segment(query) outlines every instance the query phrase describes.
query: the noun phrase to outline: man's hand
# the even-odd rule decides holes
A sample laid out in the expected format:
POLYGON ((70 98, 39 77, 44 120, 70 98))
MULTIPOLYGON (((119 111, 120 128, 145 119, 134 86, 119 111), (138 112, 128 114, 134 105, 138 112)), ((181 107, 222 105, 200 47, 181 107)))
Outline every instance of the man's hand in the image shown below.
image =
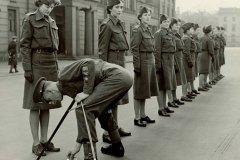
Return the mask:
POLYGON ((68 159, 66 160, 75 160, 75 156, 80 150, 82 144, 80 143, 76 143, 75 147, 70 151, 68 152, 67 157, 68 159))
POLYGON ((31 83, 33 83, 33 79, 34 80, 32 71, 25 71, 24 75, 25 79, 31 83))
POLYGON ((83 93, 85 92, 80 92, 82 93, 78 93, 75 98, 76 103, 78 103, 85 99, 90 95, 88 94, 83 93))

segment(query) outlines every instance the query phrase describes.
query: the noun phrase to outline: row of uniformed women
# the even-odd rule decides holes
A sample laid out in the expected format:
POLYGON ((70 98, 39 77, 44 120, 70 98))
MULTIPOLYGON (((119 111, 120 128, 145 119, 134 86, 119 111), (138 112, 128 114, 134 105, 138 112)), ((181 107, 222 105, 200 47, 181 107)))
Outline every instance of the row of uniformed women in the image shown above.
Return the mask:
POLYGON ((135 115, 134 124, 138 126, 145 127, 148 123, 152 123, 156 122, 146 115, 145 110, 145 100, 153 96, 157 96, 159 108, 158 112, 160 116, 170 116, 174 111, 168 108, 171 107, 177 108, 185 103, 182 101, 191 102, 199 92, 194 88, 194 80, 200 73, 200 84, 198 90, 201 91, 207 91, 211 86, 214 83, 221 78, 220 71, 220 60, 223 65, 223 56, 218 56, 218 44, 212 41, 220 40, 219 26, 215 29, 214 36, 208 36, 211 31, 211 26, 203 27, 204 36, 200 38, 201 34, 201 29, 198 24, 190 23, 186 23, 181 26, 181 21, 173 18, 170 21, 167 16, 161 14, 160 23, 160 30, 156 32, 154 36, 151 33, 148 26, 151 18, 151 11, 144 7, 139 12, 138 17, 140 24, 134 27, 131 42, 131 51, 133 55, 134 75, 134 103, 135 115), (182 84, 182 93, 181 102, 176 95, 176 88, 182 84), (210 71, 210 81, 210 85, 207 81, 207 76, 210 71), (183 36, 179 35, 180 27, 183 32, 183 36), (168 107, 166 103, 167 94, 169 100, 168 107), (214 43, 216 48, 214 54, 214 43))

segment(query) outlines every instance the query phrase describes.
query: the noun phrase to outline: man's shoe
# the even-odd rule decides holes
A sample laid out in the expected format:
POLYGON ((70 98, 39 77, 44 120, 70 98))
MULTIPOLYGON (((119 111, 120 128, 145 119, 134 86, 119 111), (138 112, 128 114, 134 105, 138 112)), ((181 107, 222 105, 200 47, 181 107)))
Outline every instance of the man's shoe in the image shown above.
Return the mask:
POLYGON ((168 113, 173 113, 175 112, 168 107, 167 106, 164 110, 168 113))
POLYGON ((211 85, 207 83, 207 84, 204 85, 205 88, 212 88, 212 86, 211 85))
POLYGON ((124 155, 124 148, 121 142, 118 143, 110 145, 109 146, 105 148, 103 147, 101 148, 101 152, 104 154, 110 155, 118 157, 123 157, 124 155))
POLYGON ((171 107, 175 108, 179 108, 180 107, 173 102, 168 102, 168 106, 171 107))
MULTIPOLYGON (((50 142, 46 148, 46 151, 53 152, 60 152, 60 148, 56 148, 52 142, 50 142)), ((44 143, 41 143, 41 144, 44 148, 45 146, 47 143, 48 142, 44 143)))
POLYGON ((190 98, 186 97, 182 96, 184 97, 181 97, 181 101, 189 102, 193 102, 192 101, 190 98))
POLYGON ((202 87, 198 87, 198 91, 208 91, 209 89, 202 87))
POLYGON ((19 72, 17 69, 15 71, 16 73, 19 72))
POLYGON ((158 112, 159 116, 168 117, 170 117, 170 113, 169 115, 163 108, 162 110, 158 110, 158 112))
POLYGON ((9 71, 9 73, 13 73, 13 71, 9 71))
POLYGON ((147 126, 145 121, 141 121, 139 118, 138 120, 134 119, 134 125, 141 127, 146 127, 147 126))
POLYGON ((194 89, 195 90, 192 90, 193 93, 197 95, 198 94, 200 94, 200 92, 198 92, 198 91, 194 89))
MULTIPOLYGON (((43 149, 43 146, 40 144, 39 144, 35 146, 32 146, 32 153, 33 153, 37 156, 39 156, 41 153, 43 149)), ((46 152, 44 151, 42 155, 42 156, 46 156, 46 152)))
POLYGON ((155 120, 150 119, 147 115, 146 117, 142 118, 141 119, 142 122, 151 123, 155 123, 155 120))
POLYGON ((110 135, 107 135, 103 134, 102 136, 103 142, 111 144, 111 140, 109 136, 110 135))
POLYGON ((180 101, 179 99, 175 100, 174 99, 174 103, 175 103, 179 105, 184 105, 185 103, 180 101))
POLYGON ((119 133, 120 137, 122 137, 131 136, 131 132, 127 132, 125 131, 121 128, 119 128, 119 133))

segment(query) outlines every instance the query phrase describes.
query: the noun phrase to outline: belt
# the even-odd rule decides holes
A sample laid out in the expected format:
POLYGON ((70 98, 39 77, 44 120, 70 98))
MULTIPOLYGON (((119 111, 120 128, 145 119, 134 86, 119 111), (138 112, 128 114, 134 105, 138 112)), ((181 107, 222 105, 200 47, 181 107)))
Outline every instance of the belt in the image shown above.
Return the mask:
POLYGON ((114 50, 110 49, 109 51, 114 52, 124 52, 128 50, 114 50))
POLYGON ((139 53, 153 53, 155 51, 139 51, 139 53))
POLYGON ((48 48, 45 48, 41 49, 34 49, 31 51, 38 53, 52 53, 56 51, 55 49, 48 48))

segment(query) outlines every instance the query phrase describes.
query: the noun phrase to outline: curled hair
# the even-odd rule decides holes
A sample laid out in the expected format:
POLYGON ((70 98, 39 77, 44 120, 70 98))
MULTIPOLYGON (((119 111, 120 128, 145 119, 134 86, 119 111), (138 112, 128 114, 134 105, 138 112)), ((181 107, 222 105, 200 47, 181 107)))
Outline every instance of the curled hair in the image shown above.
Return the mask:
POLYGON ((181 21, 179 19, 171 18, 171 21, 169 27, 171 29, 173 25, 178 23, 179 22, 181 21))

